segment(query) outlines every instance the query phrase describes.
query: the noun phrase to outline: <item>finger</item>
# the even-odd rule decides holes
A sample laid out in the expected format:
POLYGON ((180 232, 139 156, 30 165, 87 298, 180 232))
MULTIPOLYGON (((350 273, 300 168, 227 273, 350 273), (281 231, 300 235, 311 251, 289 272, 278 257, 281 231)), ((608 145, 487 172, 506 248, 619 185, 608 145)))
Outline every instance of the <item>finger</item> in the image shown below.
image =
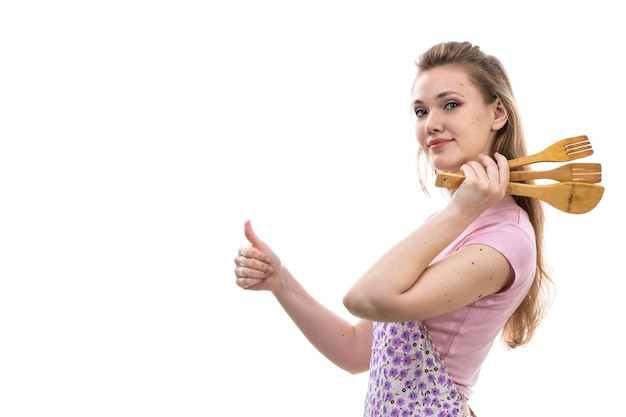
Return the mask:
MULTIPOLYGON (((263 273, 263 277, 269 276, 273 271, 272 266, 267 262, 252 258, 252 257, 241 256, 237 256, 234 260, 235 265, 242 270, 253 271, 259 271, 263 273)), ((254 276, 262 276, 257 274, 254 276)))
POLYGON ((258 269, 237 266, 235 269, 235 275, 239 280, 240 278, 247 279, 263 279, 269 276, 271 272, 266 271, 258 269))
POLYGON ((264 281, 262 280, 264 279, 246 278, 237 278, 236 283, 238 286, 244 289, 250 289, 256 285, 264 281))
POLYGON ((466 178, 466 180, 470 178, 468 177, 475 177, 475 173, 473 168, 468 164, 470 163, 466 163, 462 165, 460 169, 463 173, 466 178))
POLYGON ((249 220, 244 223, 244 232, 247 239, 253 246, 261 250, 270 248, 269 246, 262 241, 254 232, 252 228, 251 222, 249 220))
POLYGON ((483 171, 485 174, 487 180, 492 179, 496 179, 499 183, 499 175, 498 166, 494 160, 488 156, 483 154, 479 154, 478 157, 482 163, 483 171))
POLYGON ((235 259, 236 264, 239 257, 249 258, 258 260, 262 262, 269 263, 270 259, 269 255, 257 249, 251 245, 247 245, 240 248, 238 252, 238 256, 235 259))
POLYGON ((510 176, 510 169, 507 158, 503 155, 497 152, 494 155, 494 156, 498 165, 499 174, 500 182, 503 183, 508 183, 510 176))
POLYGON ((476 161, 470 161, 465 164, 466 169, 465 170, 466 177, 474 178, 483 181, 487 180, 487 174, 484 166, 480 162, 476 161))

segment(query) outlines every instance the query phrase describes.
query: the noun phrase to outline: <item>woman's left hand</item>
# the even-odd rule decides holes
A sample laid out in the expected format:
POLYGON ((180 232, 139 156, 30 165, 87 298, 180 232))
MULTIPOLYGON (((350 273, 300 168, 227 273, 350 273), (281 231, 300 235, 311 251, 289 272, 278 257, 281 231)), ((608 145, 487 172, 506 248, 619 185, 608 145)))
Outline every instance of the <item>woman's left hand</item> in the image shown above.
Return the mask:
POLYGON ((463 165, 460 170, 465 174, 465 179, 459 188, 454 193, 451 203, 457 205, 465 211, 473 211, 480 213, 489 207, 502 201, 506 194, 509 180, 510 170, 506 157, 498 153, 494 154, 495 160, 483 154, 478 155, 479 161, 471 161, 463 165))

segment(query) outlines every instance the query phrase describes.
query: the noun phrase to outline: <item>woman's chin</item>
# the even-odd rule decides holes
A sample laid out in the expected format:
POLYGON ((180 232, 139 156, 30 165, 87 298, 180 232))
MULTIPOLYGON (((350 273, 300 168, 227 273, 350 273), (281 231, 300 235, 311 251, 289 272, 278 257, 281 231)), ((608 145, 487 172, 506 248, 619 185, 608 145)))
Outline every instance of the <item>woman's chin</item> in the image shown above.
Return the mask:
POLYGON ((445 172, 459 172, 462 165, 459 161, 451 161, 450 158, 438 158, 436 157, 431 159, 431 164, 436 171, 445 172))

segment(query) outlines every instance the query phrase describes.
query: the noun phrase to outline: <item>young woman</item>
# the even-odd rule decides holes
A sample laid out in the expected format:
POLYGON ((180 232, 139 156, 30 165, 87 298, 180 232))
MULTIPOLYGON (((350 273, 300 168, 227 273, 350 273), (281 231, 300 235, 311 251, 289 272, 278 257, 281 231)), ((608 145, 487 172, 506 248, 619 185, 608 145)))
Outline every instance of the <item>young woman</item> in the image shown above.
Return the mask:
POLYGON ((527 155, 520 119, 507 73, 498 59, 482 52, 479 47, 466 42, 445 42, 432 47, 420 57, 412 92, 412 106, 420 152, 436 171, 461 172, 467 177, 459 188, 451 191, 448 204, 381 256, 344 296, 344 306, 360 320, 352 324, 325 308, 309 295, 282 263, 279 257, 253 232, 250 222, 245 222, 244 231, 249 244, 240 248, 235 260, 236 284, 245 289, 270 291, 308 339, 326 357, 345 370, 355 373, 369 370, 370 378, 364 416, 474 416, 467 402, 477 381, 481 366, 499 333, 510 349, 528 343, 543 315, 546 299, 544 290, 549 282, 542 253, 543 212, 539 201, 505 194, 510 173, 506 159, 527 155))

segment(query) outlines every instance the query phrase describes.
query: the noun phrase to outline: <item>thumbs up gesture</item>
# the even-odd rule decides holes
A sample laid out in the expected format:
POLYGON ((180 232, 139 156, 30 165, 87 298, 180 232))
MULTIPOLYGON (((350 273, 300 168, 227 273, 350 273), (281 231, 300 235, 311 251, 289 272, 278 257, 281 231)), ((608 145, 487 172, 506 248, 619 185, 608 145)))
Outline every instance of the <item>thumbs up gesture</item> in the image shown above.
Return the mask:
POLYGON ((259 238, 254 232, 250 221, 246 221, 244 225, 244 234, 249 243, 239 249, 238 254, 234 259, 235 267, 236 284, 244 289, 265 290, 273 291, 276 287, 276 272, 280 270, 281 266, 281 262, 277 255, 270 249, 268 245, 259 238))

